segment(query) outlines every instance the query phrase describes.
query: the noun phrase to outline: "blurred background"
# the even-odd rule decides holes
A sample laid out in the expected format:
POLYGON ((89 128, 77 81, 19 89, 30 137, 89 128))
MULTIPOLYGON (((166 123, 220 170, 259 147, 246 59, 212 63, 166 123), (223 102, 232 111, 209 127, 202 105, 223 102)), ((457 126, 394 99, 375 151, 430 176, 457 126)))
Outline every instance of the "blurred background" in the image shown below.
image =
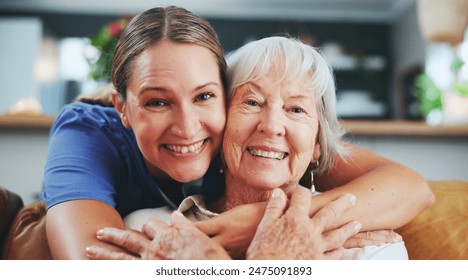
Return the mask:
POLYGON ((21 194, 26 202, 35 198, 41 187, 43 169, 48 145, 48 132, 55 116, 63 106, 81 94, 91 92, 108 82, 108 59, 119 33, 133 15, 155 6, 175 5, 184 7, 208 20, 214 27, 227 54, 249 41, 273 35, 288 34, 318 48, 335 70, 338 114, 348 131, 347 140, 413 168, 429 180, 468 179, 468 58, 468 35, 466 31, 468 16, 468 0, 210 0, 187 1, 103 0, 66 1, 62 0, 0 0, 0 150, 0 184, 21 194))

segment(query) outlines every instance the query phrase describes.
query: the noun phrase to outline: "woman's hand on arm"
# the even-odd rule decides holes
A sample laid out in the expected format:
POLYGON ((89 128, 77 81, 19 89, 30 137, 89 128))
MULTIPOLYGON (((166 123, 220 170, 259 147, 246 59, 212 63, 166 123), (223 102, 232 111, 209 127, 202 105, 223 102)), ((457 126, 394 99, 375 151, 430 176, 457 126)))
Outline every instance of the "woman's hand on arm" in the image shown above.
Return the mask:
POLYGON ((98 232, 98 238, 103 241, 122 247, 127 249, 128 253, 118 252, 114 252, 106 248, 99 246, 91 246, 86 249, 87 256, 92 259, 111 259, 118 260, 122 259, 126 260, 135 259, 171 259, 176 260, 189 259, 202 259, 209 260, 230 259, 228 254, 221 245, 207 236, 196 228, 193 223, 184 217, 180 212, 177 211, 172 214, 172 224, 168 225, 154 218, 150 218, 148 222, 143 225, 142 232, 131 230, 122 230, 114 228, 104 228, 98 232))
POLYGON ((323 205, 344 193, 353 193, 357 198, 357 205, 345 213, 337 224, 352 220, 357 220, 363 224, 363 230, 395 229, 404 225, 425 209, 433 204, 434 197, 426 181, 414 171, 399 164, 353 145, 346 144, 350 152, 349 159, 337 158, 330 172, 321 176, 316 176, 315 184, 318 191, 324 192, 322 194, 314 197, 311 212, 313 213, 323 205))
POLYGON ((47 238, 53 259, 87 259, 85 252, 86 247, 92 245, 97 245, 106 247, 113 251, 120 250, 116 247, 100 241, 96 238, 96 232, 103 227, 110 227, 123 228, 123 223, 121 217, 115 209, 105 203, 93 200, 73 200, 55 205, 48 210, 46 217, 46 224, 47 238))

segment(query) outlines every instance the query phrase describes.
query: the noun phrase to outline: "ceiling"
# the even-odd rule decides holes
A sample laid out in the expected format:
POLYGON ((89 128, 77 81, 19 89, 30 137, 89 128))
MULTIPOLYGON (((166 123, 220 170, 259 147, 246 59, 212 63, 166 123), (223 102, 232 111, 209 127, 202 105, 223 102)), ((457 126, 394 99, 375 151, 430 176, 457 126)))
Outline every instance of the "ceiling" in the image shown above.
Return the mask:
POLYGON ((309 20, 338 21, 392 22, 413 5, 416 0, 171 0, 78 0, 0 0, 0 11, 11 12, 45 12, 77 14, 101 14, 110 15, 133 14, 138 13, 155 6, 166 6, 171 5, 182 6, 193 12, 205 17, 226 18, 286 19, 309 20))

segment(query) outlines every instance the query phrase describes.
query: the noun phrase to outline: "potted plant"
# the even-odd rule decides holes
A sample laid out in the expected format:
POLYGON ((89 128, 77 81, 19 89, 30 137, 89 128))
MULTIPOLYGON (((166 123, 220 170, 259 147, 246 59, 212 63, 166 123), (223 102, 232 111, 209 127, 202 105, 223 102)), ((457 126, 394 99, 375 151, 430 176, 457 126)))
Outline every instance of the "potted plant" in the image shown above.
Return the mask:
POLYGON ((123 17, 102 27, 99 33, 94 37, 90 39, 90 44, 97 49, 99 54, 97 59, 87 59, 90 66, 90 75, 93 80, 101 82, 106 83, 111 81, 111 75, 112 59, 115 47, 120 36, 122 32, 126 27, 130 21, 130 17, 123 17))

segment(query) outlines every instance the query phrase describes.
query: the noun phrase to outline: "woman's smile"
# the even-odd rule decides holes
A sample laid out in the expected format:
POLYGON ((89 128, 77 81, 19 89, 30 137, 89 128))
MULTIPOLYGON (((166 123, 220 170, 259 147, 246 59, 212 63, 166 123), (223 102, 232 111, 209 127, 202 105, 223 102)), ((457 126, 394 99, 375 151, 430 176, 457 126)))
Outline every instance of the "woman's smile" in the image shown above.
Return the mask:
POLYGON ((190 154, 199 153, 201 150, 204 144, 208 139, 205 139, 189 145, 171 144, 163 144, 163 147, 167 149, 172 152, 179 154, 190 154))
POLYGON ((281 160, 285 158, 289 155, 287 152, 283 152, 275 151, 269 148, 257 147, 253 147, 251 146, 247 148, 247 151, 252 155, 256 157, 268 158, 269 159, 281 160))

